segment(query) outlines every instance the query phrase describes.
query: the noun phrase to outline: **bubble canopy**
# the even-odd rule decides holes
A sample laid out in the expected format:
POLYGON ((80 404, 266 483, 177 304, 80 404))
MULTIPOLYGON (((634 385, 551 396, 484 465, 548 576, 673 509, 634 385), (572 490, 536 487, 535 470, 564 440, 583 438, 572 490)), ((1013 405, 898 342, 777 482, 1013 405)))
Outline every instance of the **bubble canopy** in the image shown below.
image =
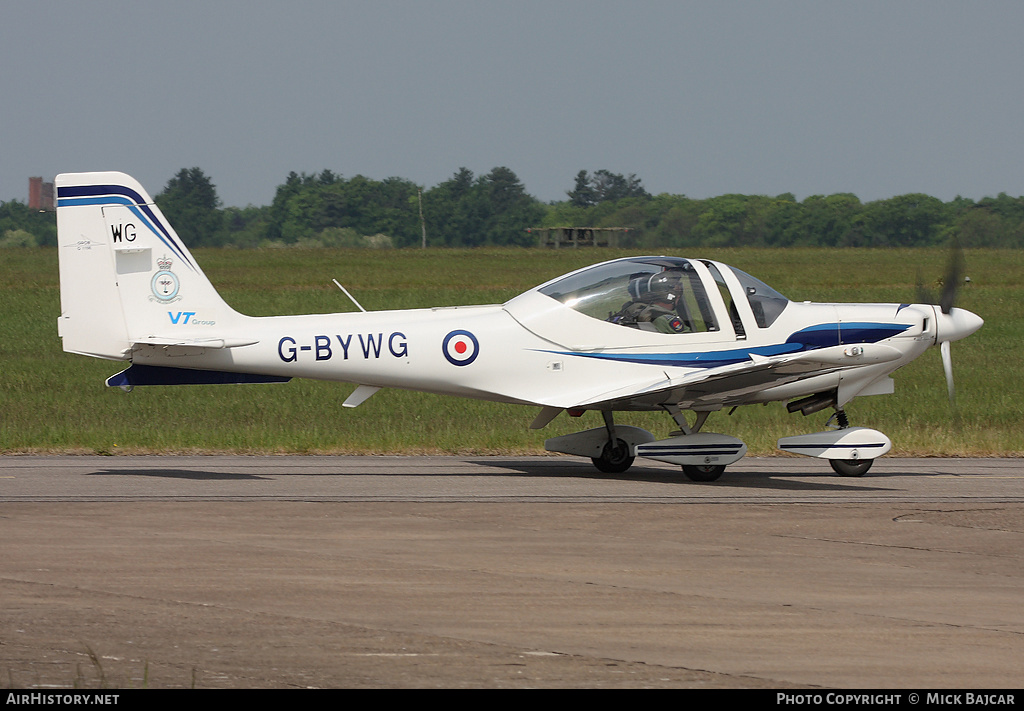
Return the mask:
POLYGON ((636 323, 628 318, 630 307, 640 304, 654 304, 659 308, 679 314, 687 326, 680 331, 716 331, 724 319, 736 319, 730 314, 714 313, 707 293, 712 288, 721 291, 725 304, 731 304, 733 299, 746 299, 750 304, 758 328, 768 328, 789 304, 787 298, 759 280, 740 270, 710 261, 699 261, 675 257, 635 257, 607 262, 575 272, 538 288, 539 292, 559 301, 574 310, 594 318, 636 327, 636 323), (724 270, 730 271, 735 277, 732 287, 722 276, 724 270))

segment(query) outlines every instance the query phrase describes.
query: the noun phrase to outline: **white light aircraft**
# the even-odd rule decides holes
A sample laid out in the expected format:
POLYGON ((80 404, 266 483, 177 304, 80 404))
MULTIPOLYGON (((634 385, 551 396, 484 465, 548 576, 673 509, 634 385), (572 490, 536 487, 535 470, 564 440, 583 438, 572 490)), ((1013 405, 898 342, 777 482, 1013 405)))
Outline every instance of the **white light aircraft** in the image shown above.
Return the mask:
POLYGON ((637 456, 677 464, 694 481, 712 481, 747 452, 746 444, 732 436, 701 431, 710 413, 745 404, 788 401, 788 410, 806 415, 832 407, 835 424, 824 431, 778 439, 780 450, 829 460, 837 474, 858 477, 892 447, 888 436, 873 429, 850 426, 843 408, 856 396, 893 393, 892 372, 939 344, 952 398, 949 344, 980 329, 983 319, 951 304, 958 270, 947 276, 940 304, 840 304, 793 302, 748 274, 715 261, 664 256, 632 257, 604 262, 558 277, 499 305, 266 317, 240 315, 223 301, 145 190, 129 175, 112 173, 61 174, 56 178, 61 302, 59 329, 65 351, 132 364, 106 381, 109 386, 277 382, 304 377, 356 384, 344 405, 355 408, 381 388, 391 387, 540 407, 531 428, 542 428, 564 410, 574 417, 593 409, 603 414, 604 426, 546 440, 547 450, 589 457, 602 472, 625 472, 637 456), (614 411, 667 411, 679 428, 664 440, 641 428, 615 424, 614 411))

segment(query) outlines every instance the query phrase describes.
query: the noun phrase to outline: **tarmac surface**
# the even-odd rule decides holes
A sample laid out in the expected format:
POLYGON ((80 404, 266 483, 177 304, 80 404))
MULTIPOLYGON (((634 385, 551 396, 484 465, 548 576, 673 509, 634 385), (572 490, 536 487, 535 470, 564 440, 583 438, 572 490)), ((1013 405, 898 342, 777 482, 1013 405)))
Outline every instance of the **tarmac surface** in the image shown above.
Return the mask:
POLYGON ((1016 689, 1024 679, 1024 463, 1018 459, 880 459, 863 479, 838 477, 822 461, 788 457, 743 459, 713 483, 692 483, 671 465, 643 462, 621 475, 600 475, 587 462, 559 457, 76 457, 0 456, 0 688, 475 688, 1016 689))

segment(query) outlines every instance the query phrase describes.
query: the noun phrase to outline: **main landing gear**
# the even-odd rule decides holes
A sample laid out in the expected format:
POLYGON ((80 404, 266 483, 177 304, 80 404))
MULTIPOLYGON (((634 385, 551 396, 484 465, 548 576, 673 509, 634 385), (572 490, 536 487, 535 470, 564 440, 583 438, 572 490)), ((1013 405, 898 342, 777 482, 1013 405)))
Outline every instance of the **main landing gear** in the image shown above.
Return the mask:
POLYGON ((705 483, 718 480, 724 472, 727 464, 734 462, 745 454, 746 446, 740 440, 723 435, 707 434, 699 434, 710 413, 706 411, 697 412, 695 420, 691 427, 678 406, 667 406, 666 409, 679 427, 678 431, 671 433, 679 442, 680 447, 676 457, 662 460, 680 464, 684 475, 692 481, 705 483), (707 442, 697 443, 698 438, 711 439, 707 442), (704 461, 692 461, 695 455, 704 461), (721 457, 723 453, 729 455, 724 461, 721 457))
POLYGON ((621 474, 631 467, 636 457, 644 457, 682 466, 683 473, 691 480, 701 482, 715 481, 721 476, 726 466, 745 456, 747 447, 741 440, 727 435, 698 432, 710 413, 698 411, 694 424, 690 427, 677 407, 667 407, 680 429, 667 439, 656 441, 653 434, 641 428, 614 424, 612 411, 601 411, 605 426, 548 439, 544 447, 549 451, 589 457, 599 471, 610 474, 621 474))
MULTIPOLYGON (((718 480, 728 466, 746 455, 747 447, 741 440, 727 435, 700 431, 709 414, 706 410, 697 412, 693 425, 689 424, 678 406, 665 406, 679 428, 666 439, 656 440, 652 433, 641 428, 614 424, 612 411, 601 411, 605 426, 548 439, 544 447, 549 451, 588 457, 599 471, 609 474, 621 474, 631 467, 637 456, 682 466, 684 476, 693 481, 706 483, 718 480)), ((882 433, 869 428, 851 427, 844 412, 838 408, 835 415, 836 427, 820 432, 778 439, 778 448, 783 451, 827 460, 835 473, 845 477, 861 477, 870 469, 874 459, 883 455, 891 449, 891 441, 882 433)))
POLYGON ((590 458, 594 465, 600 472, 613 474, 622 473, 631 467, 635 459, 632 453, 632 448, 628 442, 616 436, 611 411, 602 411, 603 416, 608 434, 608 439, 599 456, 590 458))
POLYGON ((854 477, 859 477, 864 475, 870 468, 873 462, 871 459, 863 460, 852 460, 830 459, 829 462, 833 470, 841 476, 854 477))
POLYGON ((711 482, 715 481, 721 477, 725 470, 725 465, 682 465, 682 470, 685 476, 693 481, 700 482, 711 482))

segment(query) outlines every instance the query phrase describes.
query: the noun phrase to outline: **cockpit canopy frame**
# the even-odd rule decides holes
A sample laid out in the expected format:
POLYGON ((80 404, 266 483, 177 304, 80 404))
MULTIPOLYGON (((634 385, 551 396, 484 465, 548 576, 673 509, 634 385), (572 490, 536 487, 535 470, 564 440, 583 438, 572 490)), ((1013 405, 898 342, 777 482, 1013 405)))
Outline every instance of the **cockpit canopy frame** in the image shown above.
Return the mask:
POLYGON ((720 331, 725 318, 731 322, 738 337, 743 338, 745 330, 733 300, 744 299, 748 302, 757 328, 769 328, 790 302, 786 297, 743 271, 715 262, 674 257, 637 257, 606 262, 571 274, 541 286, 536 290, 578 312, 599 320, 643 330, 656 330, 666 333, 704 333, 720 331), (718 313, 708 295, 710 289, 719 291, 729 313, 718 313), (727 280, 721 275, 724 270, 730 271, 736 280, 727 280))

